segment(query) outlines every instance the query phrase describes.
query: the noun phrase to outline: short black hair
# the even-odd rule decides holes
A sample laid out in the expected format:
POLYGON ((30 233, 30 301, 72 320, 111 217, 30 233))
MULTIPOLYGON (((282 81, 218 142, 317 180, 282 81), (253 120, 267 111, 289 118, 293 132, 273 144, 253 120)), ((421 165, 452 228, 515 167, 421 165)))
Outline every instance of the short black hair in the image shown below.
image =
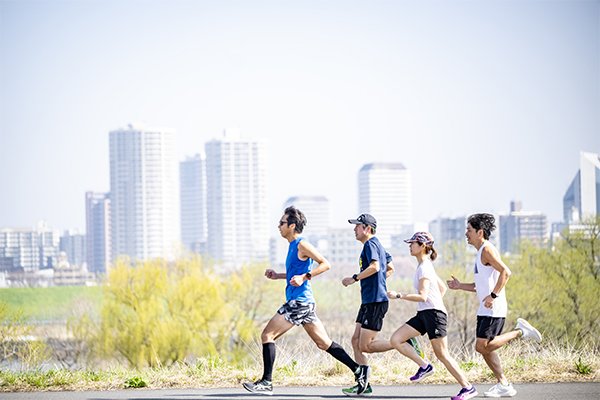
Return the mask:
POLYGON ((363 223, 362 226, 366 229, 368 227, 372 228, 371 229, 371 234, 374 235, 376 234, 376 228, 370 225, 363 223))
POLYGON ((475 231, 483 230, 484 238, 487 240, 489 240, 491 234, 496 228, 495 221, 495 217, 491 214, 483 213, 474 214, 469 216, 467 221, 475 231))
POLYGON ((301 211, 297 209, 292 205, 285 209, 284 214, 288 216, 287 220, 288 226, 291 224, 295 224, 295 231, 298 233, 302 233, 304 227, 307 223, 306 217, 301 211))

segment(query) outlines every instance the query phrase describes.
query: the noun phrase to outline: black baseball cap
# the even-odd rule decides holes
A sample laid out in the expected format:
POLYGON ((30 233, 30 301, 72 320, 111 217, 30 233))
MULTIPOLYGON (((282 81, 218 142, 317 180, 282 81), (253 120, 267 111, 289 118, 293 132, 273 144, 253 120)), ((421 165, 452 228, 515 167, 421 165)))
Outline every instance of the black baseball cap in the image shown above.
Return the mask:
POLYGON ((349 219, 348 222, 352 224, 365 224, 372 227, 376 229, 377 225, 376 219, 371 215, 365 213, 360 215, 357 219, 349 219))

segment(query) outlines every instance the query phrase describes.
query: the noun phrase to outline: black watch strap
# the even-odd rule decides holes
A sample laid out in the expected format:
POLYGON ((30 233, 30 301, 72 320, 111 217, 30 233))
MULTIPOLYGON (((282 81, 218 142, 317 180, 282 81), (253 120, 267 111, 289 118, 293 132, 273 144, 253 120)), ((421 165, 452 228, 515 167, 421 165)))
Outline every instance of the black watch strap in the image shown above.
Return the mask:
POLYGON ((357 283, 359 280, 357 276, 357 274, 354 274, 352 277, 357 283))
POLYGON ((490 295, 493 299, 497 298, 499 296, 493 292, 491 292, 490 295))

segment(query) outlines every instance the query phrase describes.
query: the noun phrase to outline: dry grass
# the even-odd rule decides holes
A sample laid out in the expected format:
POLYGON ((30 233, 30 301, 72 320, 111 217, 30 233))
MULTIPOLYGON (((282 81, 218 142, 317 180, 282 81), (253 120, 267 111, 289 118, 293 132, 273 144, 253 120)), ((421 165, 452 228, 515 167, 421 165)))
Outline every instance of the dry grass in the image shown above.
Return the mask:
MULTIPOLYGON (((0 371, 0 392, 26 391, 103 390, 111 390, 142 386, 153 389, 215 387, 237 387, 246 381, 254 381, 262 375, 262 357, 259 343, 249 344, 253 360, 252 364, 235 367, 217 359, 200 359, 189 365, 181 363, 169 367, 138 370, 132 370, 117 366, 111 367, 104 371, 96 372, 53 369, 45 372, 14 373, 9 371, 0 371)), ((515 382, 533 382, 600 381, 600 358, 597 350, 589 348, 575 349, 566 344, 559 345, 549 342, 539 346, 529 341, 516 340, 499 351, 508 380, 515 382), (580 370, 576 366, 579 362, 580 370)), ((341 386, 354 384, 351 372, 325 352, 319 351, 301 329, 295 329, 294 333, 278 341, 276 367, 274 374, 274 386, 341 386)), ((387 385, 406 384, 417 367, 410 361, 394 351, 370 356, 372 368, 371 382, 375 385, 387 385)), ((495 383, 494 377, 480 355, 475 355, 471 360, 460 363, 469 380, 474 383, 495 383)), ((436 367, 436 373, 425 381, 433 384, 457 383, 454 379, 435 358, 427 340, 421 340, 427 357, 436 367)), ((350 349, 349 338, 338 340, 346 348, 350 349)))

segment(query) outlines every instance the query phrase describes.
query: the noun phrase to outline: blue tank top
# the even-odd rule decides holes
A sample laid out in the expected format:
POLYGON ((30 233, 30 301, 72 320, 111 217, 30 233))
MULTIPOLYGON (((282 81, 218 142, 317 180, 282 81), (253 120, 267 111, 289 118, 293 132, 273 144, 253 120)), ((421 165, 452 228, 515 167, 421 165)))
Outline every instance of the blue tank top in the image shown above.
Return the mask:
POLYGON ((302 236, 290 242, 286 261, 286 279, 287 283, 286 290, 286 301, 295 300, 304 303, 315 303, 310 282, 310 280, 305 281, 300 287, 291 286, 290 281, 293 276, 304 274, 312 270, 313 259, 309 258, 303 261, 298 258, 298 245, 301 240, 305 240, 302 236))

